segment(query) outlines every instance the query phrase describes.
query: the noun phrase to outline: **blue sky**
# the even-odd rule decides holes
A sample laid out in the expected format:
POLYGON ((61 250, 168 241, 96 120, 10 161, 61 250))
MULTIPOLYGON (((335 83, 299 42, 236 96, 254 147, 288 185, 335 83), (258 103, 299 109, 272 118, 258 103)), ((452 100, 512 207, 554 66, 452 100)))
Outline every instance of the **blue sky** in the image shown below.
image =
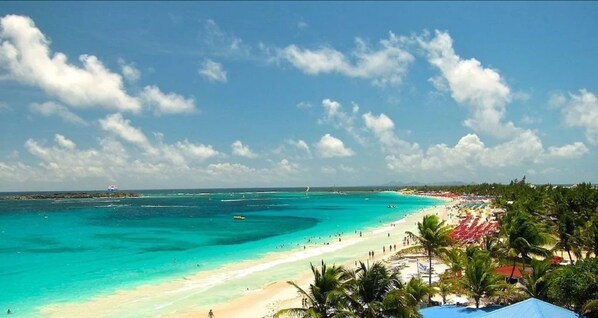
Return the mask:
POLYGON ((532 183, 598 182, 598 111, 597 58, 598 3, 590 2, 463 2, 351 2, 347 3, 253 2, 123 2, 2 2, 0 18, 0 191, 35 190, 102 189, 115 182, 121 189, 168 188, 377 185, 392 182, 505 182, 525 175, 532 183))

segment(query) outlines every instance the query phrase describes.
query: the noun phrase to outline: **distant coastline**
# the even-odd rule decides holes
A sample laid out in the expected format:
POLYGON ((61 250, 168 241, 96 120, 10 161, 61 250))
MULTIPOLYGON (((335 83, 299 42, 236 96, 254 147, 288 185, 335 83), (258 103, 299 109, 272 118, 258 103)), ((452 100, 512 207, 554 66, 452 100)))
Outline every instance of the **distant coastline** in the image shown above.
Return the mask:
POLYGON ((125 198, 140 197, 141 195, 137 193, 127 192, 60 192, 55 193, 34 193, 22 194, 4 195, 0 195, 0 200, 35 200, 58 199, 85 199, 108 198, 125 198))

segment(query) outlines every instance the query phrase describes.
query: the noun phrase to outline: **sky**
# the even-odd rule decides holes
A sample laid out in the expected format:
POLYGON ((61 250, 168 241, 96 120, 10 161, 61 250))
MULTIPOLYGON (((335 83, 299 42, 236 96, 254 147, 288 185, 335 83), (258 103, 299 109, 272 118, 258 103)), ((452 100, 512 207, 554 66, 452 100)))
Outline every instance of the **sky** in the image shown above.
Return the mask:
POLYGON ((598 182, 598 18, 597 2, 1 2, 0 15, 0 191, 69 190, 102 190, 111 184, 130 189, 383 185, 389 183, 504 182, 523 177, 534 183, 598 182))

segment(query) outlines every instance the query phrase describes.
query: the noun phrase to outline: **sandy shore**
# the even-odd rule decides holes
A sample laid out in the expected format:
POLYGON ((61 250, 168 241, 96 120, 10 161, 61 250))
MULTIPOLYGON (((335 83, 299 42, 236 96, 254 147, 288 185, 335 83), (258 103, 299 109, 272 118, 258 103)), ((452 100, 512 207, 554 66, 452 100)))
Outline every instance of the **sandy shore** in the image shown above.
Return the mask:
POLYGON ((458 202, 446 200, 445 204, 413 213, 402 219, 364 232, 345 234, 339 239, 334 237, 329 245, 310 246, 289 251, 271 253, 258 260, 245 261, 214 270, 186 276, 179 279, 163 283, 143 285, 135 289, 118 291, 112 294, 102 296, 80 303, 48 305, 42 308, 38 314, 45 317, 81 317, 85 312, 94 317, 206 317, 211 308, 217 318, 260 317, 271 317, 279 308, 301 307, 301 299, 294 288, 286 283, 289 279, 304 287, 308 286, 312 279, 309 263, 318 264, 323 260, 328 264, 343 265, 347 267, 353 267, 357 261, 368 261, 368 251, 375 251, 375 260, 387 259, 396 253, 389 251, 389 245, 396 245, 397 250, 404 248, 402 241, 406 231, 415 231, 417 222, 425 215, 434 213, 445 220, 448 214, 448 207, 458 202))

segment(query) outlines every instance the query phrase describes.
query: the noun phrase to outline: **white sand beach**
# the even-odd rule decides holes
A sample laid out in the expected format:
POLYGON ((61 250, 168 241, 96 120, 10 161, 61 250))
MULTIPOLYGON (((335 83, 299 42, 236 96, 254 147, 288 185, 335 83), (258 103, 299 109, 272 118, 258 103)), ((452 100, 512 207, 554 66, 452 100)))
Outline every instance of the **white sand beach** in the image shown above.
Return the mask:
MULTIPOLYGON (((389 251, 389 246, 396 246, 396 250, 404 249, 403 240, 406 231, 415 231, 417 222, 426 214, 436 214, 443 219, 447 218, 450 207, 460 202, 447 200, 444 205, 422 210, 396 221, 367 231, 344 234, 341 238, 333 237, 328 245, 299 247, 290 251, 271 253, 258 260, 246 261, 214 270, 186 276, 169 282, 143 285, 131 290, 121 290, 109 295, 100 296, 80 303, 58 304, 49 305, 42 308, 39 314, 45 317, 81 317, 85 312, 95 317, 207 317, 208 310, 212 309, 216 318, 261 317, 271 317, 278 309, 301 306, 301 299, 294 288, 285 282, 293 281, 304 287, 308 286, 312 278, 309 263, 320 264, 323 259, 326 263, 353 267, 357 261, 368 261, 368 251, 376 252, 373 260, 385 260, 395 255, 395 251, 389 251)), ((403 274, 413 274, 410 266, 403 274)))

